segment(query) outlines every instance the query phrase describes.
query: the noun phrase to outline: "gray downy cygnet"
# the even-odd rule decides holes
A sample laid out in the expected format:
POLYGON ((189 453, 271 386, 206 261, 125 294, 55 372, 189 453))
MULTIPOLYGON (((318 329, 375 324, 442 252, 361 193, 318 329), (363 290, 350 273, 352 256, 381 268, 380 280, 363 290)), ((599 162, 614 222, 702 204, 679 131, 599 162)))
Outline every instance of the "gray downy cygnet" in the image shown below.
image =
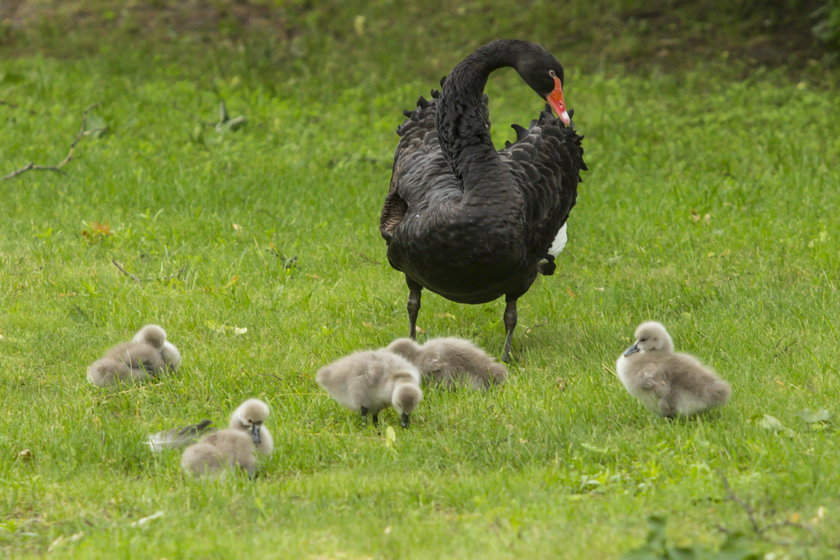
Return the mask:
POLYGON ((258 399, 249 399, 244 402, 235 410, 230 419, 229 428, 236 429, 248 434, 251 438, 256 450, 265 455, 271 454, 274 448, 272 435, 264 424, 268 417, 270 411, 268 405, 264 402, 258 399))
POLYGON ((389 406, 393 406, 399 414, 402 427, 407 428, 410 422, 410 415, 422 399, 423 395, 420 385, 421 375, 418 369, 403 357, 385 350, 356 352, 321 368, 317 373, 316 380, 337 402, 352 410, 359 411, 364 417, 370 412, 374 426, 378 424, 378 412, 389 406))
POLYGON ((231 417, 229 427, 206 435, 197 443, 186 448, 182 456, 181 465, 184 470, 197 476, 218 474, 225 469, 238 466, 253 476, 257 466, 256 450, 268 456, 273 450, 273 438, 264 423, 269 414, 269 406, 259 399, 248 399, 235 410, 231 417))
POLYGON ((166 365, 175 372, 181 364, 181 355, 177 347, 168 340, 166 332, 161 326, 154 324, 148 324, 141 328, 132 339, 132 342, 145 342, 159 349, 166 365))
POLYGON ((99 386, 107 386, 120 381, 125 382, 144 380, 156 376, 170 368, 175 369, 180 362, 180 355, 175 347, 166 341, 166 333, 162 328, 156 325, 145 325, 134 337, 131 342, 123 343, 109 349, 102 358, 90 365, 87 371, 87 378, 93 384, 99 386), (169 348, 174 349, 174 355, 169 348))
POLYGON ((691 355, 674 352, 672 339, 662 324, 651 321, 640 324, 635 332, 636 342, 617 359, 616 368, 619 379, 630 394, 640 400, 645 407, 661 416, 671 418, 677 415, 688 416, 725 404, 730 397, 731 387, 691 355))
POLYGON ((492 384, 502 384, 507 376, 507 368, 502 364, 497 362, 483 350, 473 343, 464 339, 448 337, 429 339, 422 346, 409 338, 400 338, 391 343, 386 349, 404 357, 414 364, 420 371, 424 380, 433 383, 438 383, 450 388, 459 383, 466 383, 477 389, 485 389, 492 384))
POLYGON ((239 430, 228 428, 207 434, 201 441, 186 448, 181 459, 181 465, 184 470, 195 476, 216 475, 228 468, 239 467, 246 471, 251 477, 255 474, 257 463, 254 444, 248 434, 239 430))

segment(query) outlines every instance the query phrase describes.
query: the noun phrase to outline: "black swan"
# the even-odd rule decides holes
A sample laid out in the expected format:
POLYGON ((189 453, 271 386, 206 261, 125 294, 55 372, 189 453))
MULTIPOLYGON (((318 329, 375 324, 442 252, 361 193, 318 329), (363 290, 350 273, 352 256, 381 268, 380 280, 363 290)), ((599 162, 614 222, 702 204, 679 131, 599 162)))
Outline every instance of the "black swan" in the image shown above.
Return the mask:
POLYGON ((424 287, 455 302, 474 304, 488 302, 505 295, 504 323, 507 331, 502 360, 508 363, 512 336, 517 320, 516 300, 528 290, 539 272, 548 276, 555 271, 554 258, 565 240, 565 223, 575 202, 580 171, 585 169, 581 139, 575 132, 566 108, 562 88, 564 74, 561 64, 541 46, 521 40, 497 40, 478 48, 441 81, 442 91, 432 91, 431 101, 419 97, 415 111, 406 111, 407 120, 396 130, 401 138, 396 149, 390 186, 380 218, 380 231, 388 246, 387 253, 391 267, 404 273, 410 291, 408 299, 409 335, 414 340, 421 295, 424 287), (511 65, 529 86, 549 104, 528 129, 513 124, 518 140, 497 152, 491 140, 487 98, 482 92, 492 70, 511 65))

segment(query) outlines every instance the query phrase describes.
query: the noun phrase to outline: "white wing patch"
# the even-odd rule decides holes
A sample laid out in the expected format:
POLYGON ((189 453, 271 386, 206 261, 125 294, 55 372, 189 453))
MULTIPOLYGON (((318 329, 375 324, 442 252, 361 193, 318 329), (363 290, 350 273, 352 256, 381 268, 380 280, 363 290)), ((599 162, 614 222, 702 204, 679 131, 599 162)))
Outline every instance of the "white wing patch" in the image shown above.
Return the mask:
POLYGON ((563 251, 567 242, 567 225, 565 222, 558 232, 548 252, 555 257, 559 255, 559 253, 563 251))

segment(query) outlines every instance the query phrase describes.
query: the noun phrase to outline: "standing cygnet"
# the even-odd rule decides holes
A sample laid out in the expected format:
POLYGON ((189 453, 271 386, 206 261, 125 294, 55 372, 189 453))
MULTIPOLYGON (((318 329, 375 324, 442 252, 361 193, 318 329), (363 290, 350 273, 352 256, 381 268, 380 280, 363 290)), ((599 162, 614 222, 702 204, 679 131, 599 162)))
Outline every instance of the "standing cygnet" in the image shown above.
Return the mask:
POLYGON ((497 362, 479 347, 468 340, 446 337, 430 339, 421 346, 409 338, 400 338, 391 343, 386 349, 405 357, 421 371, 423 379, 450 387, 460 382, 466 382, 476 389, 486 389, 492 383, 498 384, 503 383, 507 375, 506 366, 497 362))
POLYGON ((273 439, 268 429, 264 424, 269 415, 269 408, 266 403, 258 399, 249 399, 244 402, 235 410, 230 419, 229 428, 239 430, 249 435, 252 439, 253 443, 257 450, 263 454, 268 455, 274 450, 273 439))
POLYGON ((371 412, 373 424, 378 426, 378 412, 389 406, 393 406, 400 415, 402 428, 408 428, 410 420, 410 415, 422 399, 423 394, 420 388, 421 375, 417 368, 401 356, 385 350, 360 351, 340 359, 322 368, 317 372, 316 379, 319 385, 326 389, 333 399, 351 410, 359 411, 364 416, 371 412))
POLYGON ((689 354, 673 353, 673 344, 670 336, 662 324, 651 321, 641 324, 635 331, 636 342, 619 357, 616 363, 618 376, 629 393, 640 400, 645 407, 657 414, 670 418, 676 415, 692 415, 726 403, 731 393, 730 386, 689 354))
POLYGON ((258 451, 268 456, 273 450, 273 438, 264 423, 269 414, 269 406, 259 399, 247 399, 232 414, 229 427, 206 435, 197 443, 184 450, 181 462, 182 468, 193 475, 215 474, 229 467, 239 466, 253 476, 258 462, 253 452, 258 451))
POLYGON ((167 366, 174 371, 177 370, 181 362, 181 355, 176 346, 167 340, 167 335, 164 329, 158 325, 154 324, 148 324, 141 328, 133 337, 132 342, 145 342, 159 349, 167 366))

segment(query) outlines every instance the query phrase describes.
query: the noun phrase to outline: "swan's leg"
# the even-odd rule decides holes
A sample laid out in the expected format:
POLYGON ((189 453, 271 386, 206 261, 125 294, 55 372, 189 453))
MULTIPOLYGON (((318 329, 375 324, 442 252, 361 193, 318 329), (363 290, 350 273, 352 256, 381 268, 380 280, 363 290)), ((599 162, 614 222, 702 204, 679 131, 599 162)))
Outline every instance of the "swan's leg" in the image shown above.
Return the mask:
POLYGON ((406 281, 410 291, 407 302, 407 306, 409 321, 409 335, 412 340, 416 340, 416 322, 420 306, 422 286, 418 283, 406 276, 406 281))
POLYGON ((510 363, 510 356, 511 344, 513 332, 517 323, 517 319, 516 298, 506 298, 506 306, 503 317, 506 330, 506 338, 503 353, 501 360, 506 363, 510 363))

